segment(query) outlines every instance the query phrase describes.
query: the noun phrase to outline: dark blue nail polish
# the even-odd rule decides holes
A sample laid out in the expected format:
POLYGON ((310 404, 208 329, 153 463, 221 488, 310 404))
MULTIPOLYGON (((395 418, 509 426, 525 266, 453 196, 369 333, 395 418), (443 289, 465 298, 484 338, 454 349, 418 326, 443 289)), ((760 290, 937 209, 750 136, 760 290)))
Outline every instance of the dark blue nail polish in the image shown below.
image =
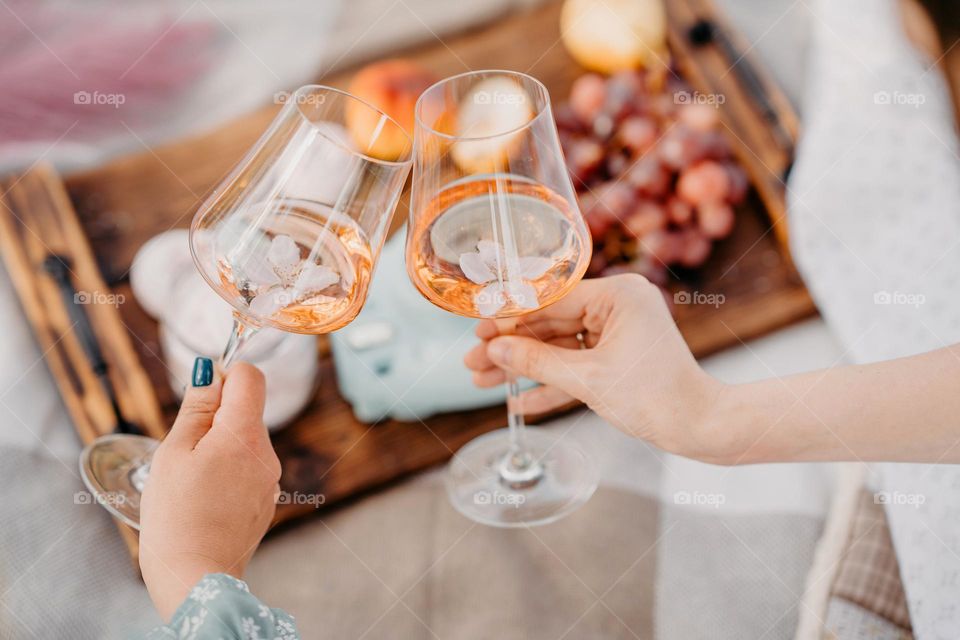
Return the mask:
POLYGON ((208 386, 212 383, 214 374, 213 363, 210 358, 202 357, 197 357, 194 364, 192 379, 192 387, 201 387, 208 386))

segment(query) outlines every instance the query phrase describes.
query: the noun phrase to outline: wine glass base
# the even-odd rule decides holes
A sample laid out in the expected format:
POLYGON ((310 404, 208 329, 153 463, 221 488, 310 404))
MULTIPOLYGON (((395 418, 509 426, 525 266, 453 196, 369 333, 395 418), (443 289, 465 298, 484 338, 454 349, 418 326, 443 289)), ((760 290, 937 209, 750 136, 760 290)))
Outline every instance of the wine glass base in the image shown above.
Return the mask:
POLYGON ((525 434, 528 454, 543 467, 543 474, 536 481, 519 484, 504 482, 500 472, 501 465, 510 450, 509 429, 500 429, 474 439, 457 452, 447 468, 446 486, 450 500, 455 509, 465 516, 477 522, 491 526, 508 528, 542 525, 556 521, 580 507, 592 496, 597 487, 598 475, 592 460, 576 444, 529 427, 525 434))
POLYGON ((160 442, 150 437, 125 434, 114 434, 99 438, 85 447, 80 458, 80 472, 84 483, 96 501, 117 518, 132 528, 139 530, 141 489, 145 478, 142 468, 160 442))

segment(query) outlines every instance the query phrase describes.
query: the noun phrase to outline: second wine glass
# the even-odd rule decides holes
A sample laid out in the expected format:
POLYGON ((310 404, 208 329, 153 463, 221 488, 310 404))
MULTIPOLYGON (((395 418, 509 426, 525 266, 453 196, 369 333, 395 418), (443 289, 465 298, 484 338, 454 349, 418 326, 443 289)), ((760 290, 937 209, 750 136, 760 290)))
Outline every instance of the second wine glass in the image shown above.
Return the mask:
MULTIPOLYGON (((431 303, 460 316, 496 319, 502 333, 512 332, 524 315, 559 300, 583 277, 591 257, 592 241, 578 207, 561 149, 546 87, 528 75, 507 71, 476 71, 445 79, 426 90, 417 103, 414 139, 414 168, 406 251, 407 270, 414 285, 431 303)), ((508 377, 508 427, 477 438, 458 451, 451 462, 446 483, 452 504, 463 514, 481 523, 504 527, 542 524, 561 518, 587 501, 597 486, 597 473, 591 459, 572 441, 525 428, 517 380, 508 377)))

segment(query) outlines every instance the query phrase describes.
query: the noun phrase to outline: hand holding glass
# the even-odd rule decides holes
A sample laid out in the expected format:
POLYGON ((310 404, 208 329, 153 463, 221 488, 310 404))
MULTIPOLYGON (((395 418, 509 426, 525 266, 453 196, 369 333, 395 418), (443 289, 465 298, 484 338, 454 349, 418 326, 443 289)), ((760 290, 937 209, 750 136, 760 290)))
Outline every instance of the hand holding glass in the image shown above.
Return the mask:
MULTIPOLYGON (((197 268, 213 289, 234 308, 234 329, 218 366, 224 370, 261 327, 306 334, 320 334, 334 331, 353 321, 364 304, 373 271, 411 165, 411 146, 401 126, 381 111, 343 91, 317 85, 304 87, 293 93, 268 130, 201 207, 192 222, 190 237, 191 249, 197 268), (408 141, 396 160, 380 160, 369 153, 379 138, 387 136, 408 141), (344 125, 351 114, 375 125, 367 131, 353 127, 353 136, 344 125)), ((148 437, 116 434, 97 439, 81 453, 81 474, 88 488, 111 513, 132 527, 139 528, 140 493, 147 479, 150 456, 158 441, 148 437)))

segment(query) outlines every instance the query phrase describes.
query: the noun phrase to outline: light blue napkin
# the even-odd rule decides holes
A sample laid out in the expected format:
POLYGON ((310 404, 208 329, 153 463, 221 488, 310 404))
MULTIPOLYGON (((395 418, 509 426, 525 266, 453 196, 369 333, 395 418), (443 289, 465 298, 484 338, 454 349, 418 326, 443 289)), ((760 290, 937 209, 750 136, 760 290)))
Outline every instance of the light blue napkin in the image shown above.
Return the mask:
MULTIPOLYGON (((409 281, 404 264, 404 230, 399 230, 385 245, 364 309, 353 323, 330 336, 341 394, 352 406, 356 417, 363 422, 374 422, 388 417, 406 421, 414 421, 438 413, 490 406, 505 402, 505 388, 479 389, 473 385, 470 373, 463 363, 463 357, 478 341, 474 333, 475 320, 457 316, 440 309, 425 300, 409 281)), ((534 385, 525 379, 520 386, 528 388, 534 385)))

